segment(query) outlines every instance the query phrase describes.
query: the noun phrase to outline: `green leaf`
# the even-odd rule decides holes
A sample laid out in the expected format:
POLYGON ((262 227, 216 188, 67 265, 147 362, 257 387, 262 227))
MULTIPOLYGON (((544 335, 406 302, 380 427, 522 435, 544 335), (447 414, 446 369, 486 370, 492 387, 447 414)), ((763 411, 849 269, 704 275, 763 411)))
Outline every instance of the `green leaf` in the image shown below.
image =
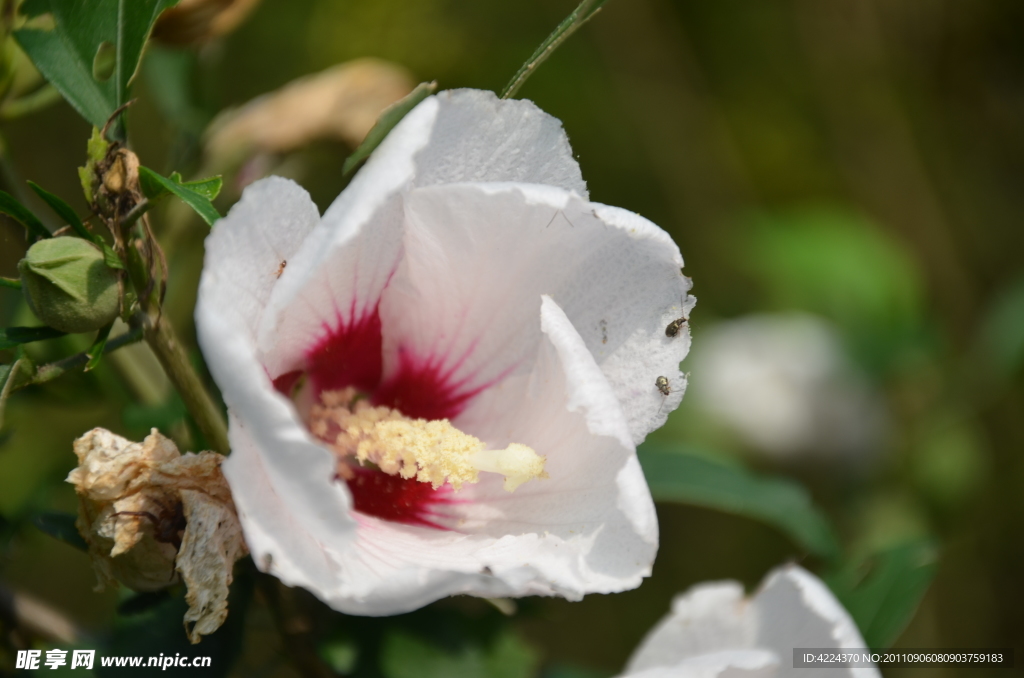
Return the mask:
POLYGON ((608 0, 582 0, 575 10, 560 23, 556 28, 540 45, 514 76, 501 93, 501 98, 506 99, 514 96, 529 77, 555 50, 579 28, 597 13, 608 0))
POLYGON ((88 551, 88 546, 75 525, 76 516, 72 514, 49 512, 35 514, 32 518, 32 522, 37 528, 55 538, 83 551, 88 551))
POLYGON ((178 0, 26 0, 21 7, 21 12, 30 18, 51 15, 53 24, 51 29, 23 28, 14 32, 15 39, 47 80, 54 85, 75 109, 93 125, 102 128, 113 113, 128 100, 129 84, 137 69, 144 45, 156 19, 163 10, 176 4, 178 0), (106 59, 112 60, 107 69, 106 59))
POLYGON ((178 182, 184 187, 204 197, 210 201, 215 200, 222 190, 223 184, 223 178, 219 175, 205 179, 188 182, 182 182, 180 173, 174 172, 171 177, 172 180, 178 182))
POLYGON ((0 213, 6 214, 25 227, 29 238, 47 238, 51 236, 50 232, 43 224, 33 213, 23 206, 12 196, 4 191, 0 191, 0 213))
POLYGON ((211 226, 221 216, 211 202, 220 192, 223 182, 220 176, 192 182, 182 182, 180 174, 174 172, 169 179, 145 167, 139 167, 140 184, 143 192, 150 201, 155 200, 169 193, 175 195, 188 205, 211 226))
POLYGON ((92 242, 101 242, 103 241, 89 231, 72 207, 66 202, 54 194, 47 191, 31 181, 27 181, 29 185, 36 194, 73 229, 78 236, 83 238, 92 242))
POLYGON ((420 83, 411 93, 384 110, 363 141, 345 161, 343 165, 343 175, 347 176, 364 160, 375 150, 393 128, 414 108, 421 102, 437 90, 437 82, 420 83))
POLYGON ((112 322, 99 330, 96 338, 87 353, 89 359, 83 371, 89 372, 97 367, 103 354, 110 333, 113 326, 112 322))
POLYGON ((0 329, 0 350, 10 349, 20 345, 54 338, 66 335, 66 333, 49 327, 42 326, 38 327, 11 327, 0 329))
POLYGON ((857 623, 868 647, 878 650, 889 648, 911 619, 934 577, 937 567, 937 550, 933 542, 927 539, 915 539, 883 550, 823 578, 857 623))
POLYGON ((62 199, 40 187, 32 181, 27 182, 36 194, 49 205, 76 233, 80 237, 94 243, 100 247, 104 256, 104 262, 108 267, 116 269, 124 269, 123 263, 114 251, 100 236, 89 231, 72 207, 62 199))
POLYGON ((22 287, 21 279, 13 278, 0 277, 0 287, 4 287, 21 291, 22 287))
POLYGON ((491 678, 529 678, 534 675, 538 657, 536 652, 510 631, 501 632, 486 648, 472 643, 453 651, 433 645, 404 631, 395 631, 385 638, 381 660, 382 672, 388 678, 475 678, 482 675, 491 678))
POLYGON ((758 520, 777 528, 810 553, 829 559, 838 556, 839 548, 833 528, 822 512, 814 506, 808 493, 802 486, 789 480, 755 475, 744 469, 725 465, 700 456, 646 443, 637 451, 654 500, 677 502, 710 508, 758 520))
POLYGON ((98 243, 104 255, 104 263, 110 268, 121 270, 125 269, 124 264, 113 249, 99 238, 97 236, 98 243))

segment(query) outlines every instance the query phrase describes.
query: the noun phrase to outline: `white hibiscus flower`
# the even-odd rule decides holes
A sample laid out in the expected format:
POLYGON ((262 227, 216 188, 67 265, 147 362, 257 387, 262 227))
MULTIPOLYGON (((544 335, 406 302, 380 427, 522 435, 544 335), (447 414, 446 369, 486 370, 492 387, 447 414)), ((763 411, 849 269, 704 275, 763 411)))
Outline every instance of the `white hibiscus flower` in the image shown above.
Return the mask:
POLYGON ((337 610, 377 616, 408 611, 453 593, 486 596, 559 595, 575 600, 589 592, 615 592, 635 587, 648 575, 657 547, 657 520, 634 447, 679 404, 686 383, 677 366, 690 348, 688 330, 666 333, 666 327, 693 306, 678 249, 663 230, 632 212, 591 202, 561 124, 526 101, 500 101, 488 91, 450 91, 426 99, 397 126, 322 218, 304 190, 289 181, 273 177, 252 185, 209 237, 196 314, 200 344, 229 409, 232 453, 223 466, 256 564, 288 584, 306 587, 337 610))
POLYGON ((794 564, 776 569, 767 576, 756 594, 746 599, 741 583, 731 581, 700 584, 674 599, 670 613, 649 632, 629 661, 623 678, 881 678, 875 666, 843 668, 793 668, 793 648, 829 648, 833 650, 865 650, 865 644, 853 620, 824 584, 812 574, 794 564))

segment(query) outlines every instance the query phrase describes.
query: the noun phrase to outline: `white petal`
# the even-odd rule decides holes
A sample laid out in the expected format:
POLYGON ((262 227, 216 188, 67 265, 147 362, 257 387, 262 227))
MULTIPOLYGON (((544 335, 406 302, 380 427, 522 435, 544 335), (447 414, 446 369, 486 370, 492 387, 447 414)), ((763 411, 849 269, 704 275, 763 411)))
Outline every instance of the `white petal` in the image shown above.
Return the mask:
POLYGON ((589 592, 613 592, 635 587, 649 573, 657 545, 656 516, 619 407, 604 378, 565 315, 549 298, 541 311, 544 336, 531 372, 510 381, 503 402, 493 392, 472 407, 497 410, 498 427, 548 456, 549 479, 529 481, 511 494, 504 491, 499 477, 462 489, 450 509, 451 531, 401 525, 362 516, 355 548, 336 555, 345 575, 333 591, 314 591, 339 611, 382 616, 411 610, 447 595, 462 593, 487 596, 560 595, 574 600, 589 592))
POLYGON ((310 438, 290 403, 275 391, 257 356, 254 329, 260 318, 260 310, 275 283, 280 260, 292 256, 295 246, 317 221, 316 209, 304 191, 288 181, 273 178, 252 184, 228 216, 218 222, 206 242, 206 259, 196 307, 197 335, 206 360, 232 414, 229 436, 234 453, 222 464, 241 514, 243 530, 259 565, 268 546, 259 540, 260 533, 270 533, 289 542, 272 555, 283 561, 302 558, 301 567, 317 574, 311 578, 324 581, 326 562, 321 554, 319 562, 307 558, 315 545, 327 543, 342 547, 354 537, 348 492, 331 480, 335 471, 332 455, 310 438), (266 506, 276 507, 279 501, 288 511, 268 524, 266 506), (288 530, 276 529, 285 522, 288 530))
POLYGON ((844 676, 851 678, 877 678, 880 674, 876 668, 814 669, 794 669, 792 663, 792 650, 798 647, 847 649, 866 648, 865 644, 853 620, 824 584, 804 569, 793 565, 774 570, 768 577, 760 590, 753 599, 751 607, 758 616, 757 646, 771 649, 778 653, 783 663, 782 676, 817 678, 844 676))
MULTIPOLYGON (((647 313, 659 319, 652 329, 650 322, 643 324, 618 348, 599 361, 623 406, 635 444, 640 445, 648 433, 663 425, 672 411, 681 403, 688 379, 679 372, 679 364, 688 354, 691 342, 688 322, 683 326, 675 337, 667 337, 666 330, 668 324, 689 316, 697 300, 688 294, 692 286, 691 279, 682 275, 683 260, 677 246, 663 230, 639 215, 621 208, 597 205, 595 215, 606 224, 629 234, 633 241, 643 242, 646 259, 642 264, 642 270, 628 273, 646 277, 651 286, 656 286, 657 293, 634 297, 633 313, 647 313), (669 383, 670 394, 666 397, 659 389, 648 386, 664 375, 669 383)), ((587 344, 597 348, 597 334, 587 344)), ((634 284, 633 293, 639 293, 638 285, 634 284)), ((627 309, 618 309, 623 316, 627 309)))
MULTIPOLYGON (((269 451, 260 447, 246 426, 232 413, 230 417, 230 435, 232 452, 222 467, 229 483, 249 550, 260 570, 274 575, 290 586, 301 586, 309 589, 330 588, 338 576, 338 569, 325 550, 323 542, 310 534, 299 510, 293 505, 290 494, 280 492, 275 488, 265 458, 269 451)), ((354 537, 354 527, 347 510, 336 518, 339 525, 348 527, 350 534, 344 536, 337 546, 342 547, 350 543, 354 537)), ((325 480, 313 479, 324 485, 330 482, 330 471, 325 480)))
POLYGON ((778 659, 777 676, 792 678, 809 677, 879 678, 877 668, 793 669, 793 648, 863 649, 865 645, 852 619, 821 581, 798 566, 788 565, 771 572, 753 598, 744 598, 742 586, 736 582, 701 584, 675 599, 672 610, 644 639, 627 665, 627 675, 634 678, 634 673, 658 667, 674 667, 686 659, 719 652, 738 650, 765 650, 778 659))
MULTIPOLYGON (((529 482, 510 494, 502 489, 498 478, 491 478, 466 490, 471 502, 463 513, 462 531, 495 536, 534 531, 572 543, 588 540, 586 561, 575 566, 590 582, 576 584, 578 594, 590 591, 609 592, 635 587, 647 573, 657 544, 657 523, 653 504, 619 404, 606 379, 566 315, 550 297, 542 297, 541 326, 544 338, 537 361, 529 378, 515 379, 480 398, 464 415, 467 430, 478 431, 493 448, 512 442, 527 444, 546 457, 545 468, 550 477, 529 482), (470 422, 479 422, 479 430, 470 422)), ((549 578, 559 580, 554 571, 549 578)))
POLYGON ((658 666, 673 666, 688 658, 724 650, 753 649, 756 630, 755 620, 747 613, 747 604, 741 584, 732 581, 697 585, 674 599, 671 613, 660 621, 646 636, 627 664, 627 674, 658 666))
MULTIPOLYGON (((217 377, 232 415, 229 436, 233 452, 222 466, 240 512, 247 543, 254 554, 270 551, 278 563, 294 560, 296 572, 283 571, 280 576, 297 584, 307 585, 299 572, 306 572, 311 586, 325 581, 323 547, 346 548, 355 537, 354 520, 351 515, 351 498, 344 484, 333 481, 336 461, 331 453, 311 438, 289 401, 276 391, 252 353, 245 355, 243 346, 230 342, 224 328, 208 322, 209 332, 218 338, 226 350, 235 350, 235 356, 231 360, 222 359, 217 369, 228 372, 217 377), (249 540, 260 530, 280 541, 276 550, 249 540)), ((257 559, 260 568, 267 564, 257 559)))
POLYGON ((560 121, 544 112, 528 100, 501 100, 491 91, 463 89, 442 91, 435 98, 439 109, 429 144, 418 154, 415 186, 426 186, 464 182, 517 182, 550 185, 587 197, 586 186, 560 121))
POLYGON ((197 323, 202 323, 202 313, 206 311, 215 316, 223 317, 253 335, 281 271, 282 262, 287 262, 319 221, 319 214, 307 192, 292 181, 278 177, 269 177, 246 187, 242 197, 227 216, 216 223, 205 244, 206 251, 203 275, 203 287, 199 301, 205 307, 196 311, 197 323))
POLYGON ((681 275, 682 258, 667 233, 635 214, 587 202, 558 188, 523 184, 464 184, 415 189, 406 199, 405 258, 384 294, 381 310, 385 330, 385 380, 410 359, 435 365, 465 392, 476 392, 510 375, 535 350, 539 297, 547 293, 563 308, 609 380, 625 412, 633 441, 641 441, 649 430, 661 424, 681 400, 686 381, 677 367, 689 349, 689 333, 685 326, 674 339, 666 336, 665 327, 692 306, 688 279, 681 275), (655 385, 659 375, 668 378, 672 392, 665 397, 655 385))
POLYGON ((553 184, 586 196, 586 189, 560 122, 526 101, 499 101, 493 93, 473 90, 445 91, 422 102, 396 126, 345 190, 326 212, 321 225, 302 247, 276 289, 260 331, 260 344, 272 377, 301 367, 304 355, 322 334, 325 327, 353 324, 372 312, 401 255, 402 194, 416 186, 472 180, 489 181, 528 181, 553 184))
POLYGON ((772 652, 761 650, 728 650, 688 658, 670 666, 656 666, 633 673, 624 674, 619 678, 771 678, 778 674, 779 660, 772 652))

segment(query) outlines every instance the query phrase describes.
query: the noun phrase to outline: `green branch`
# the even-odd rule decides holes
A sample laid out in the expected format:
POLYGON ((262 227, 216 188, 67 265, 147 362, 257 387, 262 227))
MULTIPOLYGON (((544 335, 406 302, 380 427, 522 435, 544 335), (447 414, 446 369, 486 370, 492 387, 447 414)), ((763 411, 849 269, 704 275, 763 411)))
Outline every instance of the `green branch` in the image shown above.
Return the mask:
POLYGON ((212 449, 222 454, 227 454, 230 449, 227 434, 227 428, 219 407, 215 403, 196 373, 188 356, 165 315, 160 314, 155 320, 148 318, 144 333, 144 337, 161 364, 168 377, 181 396, 188 410, 212 449))
MULTIPOLYGON (((69 371, 84 367, 90 361, 89 352, 83 352, 54 362, 43 365, 36 369, 34 377, 29 381, 17 385, 14 389, 19 389, 29 385, 45 383, 61 376, 69 371)), ((120 348, 140 341, 143 337, 142 327, 137 327, 108 341, 104 347, 102 354, 106 355, 120 348)))
POLYGON ((171 382, 178 392, 210 447, 221 454, 227 454, 230 449, 227 436, 227 427, 220 409, 210 395, 194 369, 188 355, 165 314, 161 311, 159 299, 151 282, 151 272, 139 251, 130 245, 125 253, 126 269, 132 284, 139 296, 138 300, 142 310, 135 315, 143 329, 143 335, 171 382))
POLYGON ((582 0, 575 10, 554 30, 513 77, 501 94, 501 99, 507 99, 514 96, 534 71, 567 39, 577 30, 598 12, 607 0, 582 0))

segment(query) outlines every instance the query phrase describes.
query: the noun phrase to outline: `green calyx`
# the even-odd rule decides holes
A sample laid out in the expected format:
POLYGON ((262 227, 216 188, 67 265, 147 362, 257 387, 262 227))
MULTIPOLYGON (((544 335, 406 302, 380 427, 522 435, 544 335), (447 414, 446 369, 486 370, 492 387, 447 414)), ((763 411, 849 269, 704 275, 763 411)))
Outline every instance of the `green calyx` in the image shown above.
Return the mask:
POLYGON ((19 265, 19 269, 24 293, 31 309, 40 320, 51 327, 69 333, 81 333, 94 331, 112 322, 119 312, 119 295, 117 274, 105 264, 103 252, 92 243, 78 237, 57 237, 39 241, 32 245, 19 265))

